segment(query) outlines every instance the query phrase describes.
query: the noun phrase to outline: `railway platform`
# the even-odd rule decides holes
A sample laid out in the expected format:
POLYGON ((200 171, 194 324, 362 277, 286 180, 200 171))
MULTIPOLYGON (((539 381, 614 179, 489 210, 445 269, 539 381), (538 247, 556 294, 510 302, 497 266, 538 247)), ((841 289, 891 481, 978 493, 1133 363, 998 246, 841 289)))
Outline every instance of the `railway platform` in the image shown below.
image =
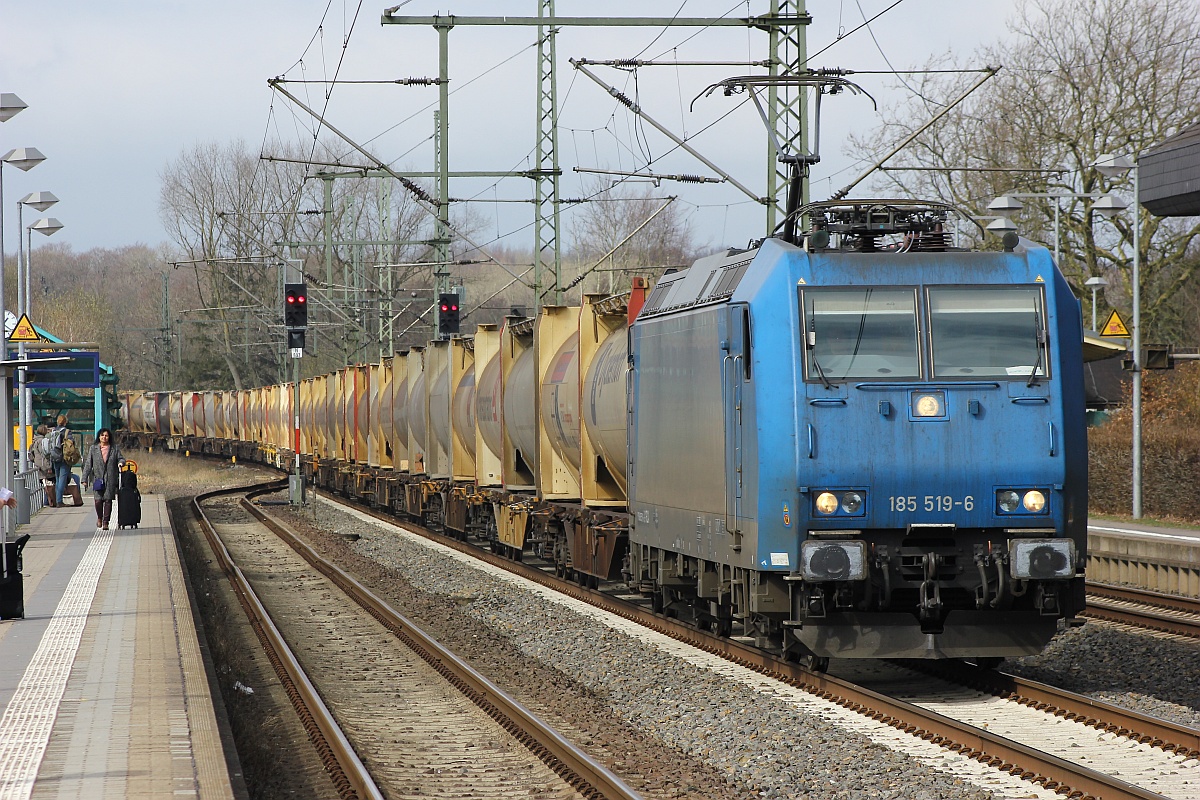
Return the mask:
POLYGON ((0 800, 48 798, 235 798, 245 796, 235 756, 227 756, 205 662, 164 498, 144 495, 141 527, 117 530, 115 510, 110 528, 96 531, 94 510, 87 497, 82 507, 44 509, 17 532, 31 537, 23 552, 25 619, 0 621, 0 800))

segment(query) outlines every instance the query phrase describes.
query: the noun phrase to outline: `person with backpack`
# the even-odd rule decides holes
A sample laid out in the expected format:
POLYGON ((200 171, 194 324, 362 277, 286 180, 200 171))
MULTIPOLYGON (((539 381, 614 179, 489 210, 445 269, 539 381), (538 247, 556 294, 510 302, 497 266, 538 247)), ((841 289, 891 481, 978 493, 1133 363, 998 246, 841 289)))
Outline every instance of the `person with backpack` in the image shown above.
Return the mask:
POLYGON ((112 511, 113 501, 117 493, 119 482, 119 470, 125 460, 120 450, 113 440, 111 431, 107 428, 101 428, 96 435, 94 443, 90 446, 87 457, 83 463, 83 486, 91 488, 94 494, 94 503, 97 516, 97 529, 106 529, 109 525, 112 511))
POLYGON ((49 488, 54 485, 55 474, 51 461, 51 441, 48 436, 49 429, 44 424, 38 426, 29 450, 38 473, 39 482, 43 484, 45 495, 45 506, 50 507, 56 507, 56 502, 53 493, 49 488))
POLYGON ((51 463, 55 473, 56 481, 55 491, 56 497, 56 504, 61 507, 63 503, 63 497, 69 483, 71 475, 71 467, 78 463, 80 459, 79 451, 70 434, 68 418, 63 413, 57 417, 55 429, 49 434, 51 441, 51 463))

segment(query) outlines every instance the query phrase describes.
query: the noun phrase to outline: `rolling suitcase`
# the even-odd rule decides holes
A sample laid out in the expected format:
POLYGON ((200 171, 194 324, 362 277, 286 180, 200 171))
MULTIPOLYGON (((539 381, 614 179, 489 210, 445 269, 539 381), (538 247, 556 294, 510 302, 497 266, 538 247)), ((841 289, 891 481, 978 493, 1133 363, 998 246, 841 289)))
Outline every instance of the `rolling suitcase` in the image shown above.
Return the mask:
POLYGON ((137 528, 141 520, 141 497, 137 485, 137 473, 127 469, 122 469, 119 474, 119 484, 116 496, 117 506, 117 522, 119 528, 137 528))
POLYGON ((23 599, 22 551, 30 536, 26 534, 14 540, 3 544, 4 551, 0 560, 0 619, 23 619, 25 615, 23 599))

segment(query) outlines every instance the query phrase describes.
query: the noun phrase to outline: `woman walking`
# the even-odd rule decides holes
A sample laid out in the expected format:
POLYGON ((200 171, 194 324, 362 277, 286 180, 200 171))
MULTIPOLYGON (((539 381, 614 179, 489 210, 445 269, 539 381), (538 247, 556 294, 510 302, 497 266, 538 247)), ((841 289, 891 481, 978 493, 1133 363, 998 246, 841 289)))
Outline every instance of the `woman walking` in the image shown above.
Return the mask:
POLYGON ((83 485, 91 487, 94 493, 94 502, 97 515, 97 529, 103 529, 109 526, 113 503, 118 487, 119 469, 124 463, 124 458, 119 449, 112 439, 111 431, 107 428, 101 428, 97 433, 95 441, 90 447, 83 464, 83 485))

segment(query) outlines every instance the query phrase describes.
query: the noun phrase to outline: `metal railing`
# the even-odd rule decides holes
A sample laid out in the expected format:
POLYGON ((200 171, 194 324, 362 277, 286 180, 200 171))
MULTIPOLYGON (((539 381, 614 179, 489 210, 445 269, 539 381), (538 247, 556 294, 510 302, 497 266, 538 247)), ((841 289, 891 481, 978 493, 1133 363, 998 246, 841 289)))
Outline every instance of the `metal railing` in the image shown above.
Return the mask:
POLYGON ((35 468, 31 468, 15 475, 13 489, 18 502, 16 513, 16 524, 27 524, 45 505, 46 496, 40 471, 35 468))

